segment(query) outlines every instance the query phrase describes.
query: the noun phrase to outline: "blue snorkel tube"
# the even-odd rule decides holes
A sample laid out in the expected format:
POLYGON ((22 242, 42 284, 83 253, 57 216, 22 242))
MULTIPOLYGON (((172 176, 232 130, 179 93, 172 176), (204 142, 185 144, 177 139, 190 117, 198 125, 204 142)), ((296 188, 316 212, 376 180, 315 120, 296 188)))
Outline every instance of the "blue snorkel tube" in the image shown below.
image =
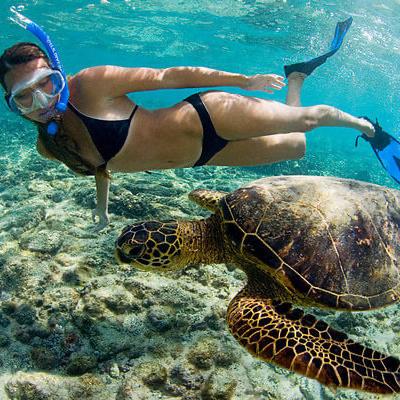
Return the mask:
MULTIPOLYGON (((44 30, 38 25, 24 16, 16 10, 15 5, 9 9, 14 14, 9 19, 23 28, 27 30, 37 37, 42 44, 43 44, 50 59, 52 68, 58 70, 62 75, 65 82, 63 90, 61 91, 59 99, 55 105, 55 109, 60 113, 64 113, 67 108, 69 96, 69 91, 66 76, 57 52, 51 40, 44 30)), ((47 126, 47 133, 53 136, 58 132, 58 124, 54 121, 50 121, 47 126)))

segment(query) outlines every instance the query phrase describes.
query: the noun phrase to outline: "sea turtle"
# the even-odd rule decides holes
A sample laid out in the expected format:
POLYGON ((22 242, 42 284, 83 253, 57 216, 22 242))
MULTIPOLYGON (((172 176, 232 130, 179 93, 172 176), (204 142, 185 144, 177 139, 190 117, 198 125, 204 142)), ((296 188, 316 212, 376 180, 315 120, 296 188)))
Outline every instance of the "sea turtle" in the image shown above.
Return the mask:
POLYGON ((234 337, 253 355, 319 381, 327 386, 351 388, 379 393, 400 392, 400 362, 396 358, 380 353, 355 342, 312 315, 292 307, 291 303, 346 311, 369 310, 396 302, 400 296, 399 262, 400 256, 400 192, 376 185, 350 180, 327 177, 288 176, 266 178, 255 181, 231 193, 197 190, 190 193, 190 199, 214 213, 209 218, 195 221, 141 222, 126 227, 116 242, 116 255, 120 262, 127 262, 140 269, 150 271, 166 271, 197 263, 233 263, 247 274, 247 284, 230 302, 227 313, 227 322, 234 337))

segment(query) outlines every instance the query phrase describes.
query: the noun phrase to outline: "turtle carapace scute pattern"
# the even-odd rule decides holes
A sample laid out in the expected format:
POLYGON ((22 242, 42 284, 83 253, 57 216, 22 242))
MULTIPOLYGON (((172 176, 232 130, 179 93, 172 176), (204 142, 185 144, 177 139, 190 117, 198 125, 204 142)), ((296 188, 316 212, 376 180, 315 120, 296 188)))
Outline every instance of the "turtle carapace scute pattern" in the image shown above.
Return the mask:
POLYGON ((232 334, 249 352, 262 359, 317 380, 326 386, 349 388, 377 393, 400 393, 400 363, 397 358, 380 353, 358 343, 299 308, 309 306, 346 311, 366 311, 386 306, 398 301, 400 296, 399 262, 400 250, 400 192, 380 186, 358 181, 327 177, 297 176, 262 178, 230 193, 198 189, 189 194, 189 198, 213 213, 209 218, 195 221, 141 222, 126 227, 116 242, 116 256, 119 261, 129 263, 139 269, 157 272, 169 271, 198 263, 233 263, 247 274, 247 281, 244 287, 230 302, 227 312, 227 323, 232 334))

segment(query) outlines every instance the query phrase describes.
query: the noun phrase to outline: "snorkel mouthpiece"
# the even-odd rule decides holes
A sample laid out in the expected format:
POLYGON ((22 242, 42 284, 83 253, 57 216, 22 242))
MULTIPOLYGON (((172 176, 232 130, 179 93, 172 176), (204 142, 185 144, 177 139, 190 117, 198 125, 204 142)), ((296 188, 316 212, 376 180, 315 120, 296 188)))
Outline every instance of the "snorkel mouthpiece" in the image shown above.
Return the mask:
MULTIPOLYGON (((69 96, 69 91, 66 76, 57 52, 50 38, 42 28, 38 25, 18 12, 14 5, 10 10, 13 15, 9 19, 23 28, 27 30, 37 37, 45 48, 51 62, 51 68, 58 70, 62 74, 65 84, 63 89, 55 106, 56 111, 63 114, 67 108, 69 96)), ((50 121, 47 126, 47 132, 54 137, 58 130, 58 124, 54 121, 50 121)))

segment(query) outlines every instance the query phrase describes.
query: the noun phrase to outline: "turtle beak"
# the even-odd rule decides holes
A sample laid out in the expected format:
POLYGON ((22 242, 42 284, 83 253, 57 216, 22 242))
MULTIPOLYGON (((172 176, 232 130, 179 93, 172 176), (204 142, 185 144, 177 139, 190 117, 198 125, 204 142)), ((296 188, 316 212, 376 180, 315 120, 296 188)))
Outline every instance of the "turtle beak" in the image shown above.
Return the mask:
POLYGON ((114 255, 119 265, 120 264, 127 264, 131 263, 132 260, 125 256, 125 254, 120 251, 120 249, 116 248, 118 249, 115 249, 114 255))

